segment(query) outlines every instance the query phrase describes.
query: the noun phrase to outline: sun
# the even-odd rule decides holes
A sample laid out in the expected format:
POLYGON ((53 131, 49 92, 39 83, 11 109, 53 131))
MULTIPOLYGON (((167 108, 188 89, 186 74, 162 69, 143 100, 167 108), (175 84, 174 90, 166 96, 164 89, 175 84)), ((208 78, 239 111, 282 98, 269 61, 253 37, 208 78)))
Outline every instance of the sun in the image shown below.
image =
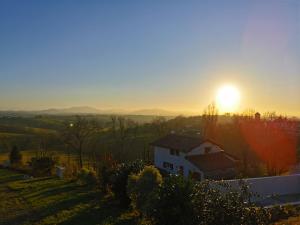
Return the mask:
POLYGON ((216 102, 217 106, 221 112, 225 112, 225 113, 229 112, 233 112, 236 111, 240 101, 240 93, 238 89, 238 88, 233 85, 228 84, 219 88, 216 95, 216 102))

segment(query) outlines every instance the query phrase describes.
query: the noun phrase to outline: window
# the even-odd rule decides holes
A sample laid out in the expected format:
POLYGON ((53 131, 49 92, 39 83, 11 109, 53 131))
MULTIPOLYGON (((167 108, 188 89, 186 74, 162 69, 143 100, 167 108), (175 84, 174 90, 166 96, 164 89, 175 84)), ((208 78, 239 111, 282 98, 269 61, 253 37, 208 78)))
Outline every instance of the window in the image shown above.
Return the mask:
POLYGON ((207 154, 211 151, 211 147, 205 147, 204 153, 207 154))
POLYGON ((179 156, 180 152, 178 151, 180 150, 170 149, 170 154, 173 155, 179 156))
POLYGON ((170 169, 173 170, 173 164, 170 163, 169 166, 170 169))
POLYGON ((174 168, 172 163, 164 162, 163 163, 163 168, 171 170, 173 170, 173 168, 174 168))

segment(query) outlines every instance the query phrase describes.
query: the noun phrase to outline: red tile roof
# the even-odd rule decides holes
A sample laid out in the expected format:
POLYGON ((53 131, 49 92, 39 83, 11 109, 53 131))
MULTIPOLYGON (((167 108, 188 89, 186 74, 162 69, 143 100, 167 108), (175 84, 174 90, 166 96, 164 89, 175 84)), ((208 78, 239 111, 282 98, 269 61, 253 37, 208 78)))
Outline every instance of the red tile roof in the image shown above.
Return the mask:
POLYGON ((206 172, 210 171, 219 170, 230 168, 234 168, 236 166, 237 160, 235 159, 231 156, 222 151, 222 152, 206 154, 202 155, 198 155, 186 156, 187 161, 188 160, 202 171, 206 172))
POLYGON ((173 134, 169 134, 151 143, 152 146, 157 146, 166 148, 171 149, 179 150, 180 151, 187 152, 196 147, 197 147, 203 143, 203 139, 199 137, 199 138, 190 137, 181 135, 173 134))

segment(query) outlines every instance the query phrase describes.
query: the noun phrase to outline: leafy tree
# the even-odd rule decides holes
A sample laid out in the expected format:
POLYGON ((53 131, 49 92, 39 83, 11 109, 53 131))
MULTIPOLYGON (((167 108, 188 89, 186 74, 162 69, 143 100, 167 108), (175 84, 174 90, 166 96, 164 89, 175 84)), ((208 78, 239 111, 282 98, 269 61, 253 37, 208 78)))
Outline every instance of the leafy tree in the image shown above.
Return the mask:
POLYGON ((11 165, 19 165, 22 161, 22 155, 19 150, 17 146, 13 146, 13 147, 10 153, 9 157, 11 165))
POLYGON ((136 161, 128 163, 123 163, 119 165, 112 176, 111 187, 112 185, 112 191, 117 199, 118 199, 120 203, 122 207, 127 207, 129 206, 131 201, 127 193, 127 187, 129 174, 138 173, 144 168, 144 162, 140 160, 136 160, 136 161))
POLYGON ((149 201, 151 201, 154 190, 160 186, 162 182, 162 177, 159 171, 159 170, 152 166, 146 166, 139 174, 130 176, 128 182, 128 192, 134 206, 134 208, 138 209, 141 212, 145 214, 149 211, 149 201))

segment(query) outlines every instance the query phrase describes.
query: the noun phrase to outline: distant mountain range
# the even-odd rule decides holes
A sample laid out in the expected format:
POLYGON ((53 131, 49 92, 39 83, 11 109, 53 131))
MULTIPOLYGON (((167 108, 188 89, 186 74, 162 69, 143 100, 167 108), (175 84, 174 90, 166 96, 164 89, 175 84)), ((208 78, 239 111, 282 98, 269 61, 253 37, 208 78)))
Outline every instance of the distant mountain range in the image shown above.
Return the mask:
POLYGON ((44 115, 64 115, 85 114, 100 114, 104 115, 111 114, 135 115, 141 115, 162 116, 169 116, 186 115, 191 113, 189 113, 176 111, 170 111, 162 109, 156 108, 158 109, 150 109, 132 110, 134 111, 126 110, 122 110, 108 109, 102 110, 95 108, 87 106, 77 106, 79 107, 59 108, 53 108, 42 110, 27 111, 15 110, 0 110, 0 115, 10 115, 23 114, 44 115))

